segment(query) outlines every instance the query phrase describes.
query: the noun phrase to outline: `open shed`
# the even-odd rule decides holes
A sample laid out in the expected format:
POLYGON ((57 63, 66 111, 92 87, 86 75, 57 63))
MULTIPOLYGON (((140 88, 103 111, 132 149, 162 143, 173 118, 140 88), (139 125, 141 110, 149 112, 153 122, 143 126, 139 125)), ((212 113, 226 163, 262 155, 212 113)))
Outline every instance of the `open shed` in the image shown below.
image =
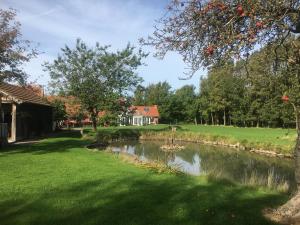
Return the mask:
POLYGON ((13 142, 18 140, 25 139, 40 136, 51 132, 53 123, 53 112, 52 108, 48 102, 42 97, 38 95, 31 90, 25 87, 3 83, 0 83, 0 91, 2 103, 2 121, 7 124, 8 136, 8 141, 13 142))

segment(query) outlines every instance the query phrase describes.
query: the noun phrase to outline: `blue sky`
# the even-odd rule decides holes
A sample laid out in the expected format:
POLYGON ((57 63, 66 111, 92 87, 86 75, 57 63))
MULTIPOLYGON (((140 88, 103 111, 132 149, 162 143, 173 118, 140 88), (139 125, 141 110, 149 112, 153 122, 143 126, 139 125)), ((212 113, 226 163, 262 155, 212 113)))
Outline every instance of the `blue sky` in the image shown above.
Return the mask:
MULTIPOLYGON (((111 45, 113 50, 124 48, 129 42, 136 46, 139 46, 138 39, 142 37, 146 37, 153 32, 153 27, 155 20, 160 18, 164 13, 169 0, 60 0, 0 0, 1 8, 13 8, 17 10, 17 19, 21 22, 23 38, 32 41, 36 44, 39 44, 38 50, 42 52, 39 56, 24 66, 24 70, 29 74, 29 81, 34 81, 46 86, 50 78, 46 71, 44 72, 41 64, 46 61, 53 61, 57 56, 64 45, 74 46, 76 39, 80 38, 87 43, 92 46, 98 41, 101 45, 111 45)), ((154 50, 148 47, 143 49, 150 54, 144 62, 148 65, 138 69, 138 73, 144 80, 144 85, 161 81, 166 81, 170 83, 173 88, 178 88, 186 84, 191 84, 195 85, 198 91, 200 75, 205 75, 205 71, 200 71, 194 75, 194 77, 188 80, 180 80, 177 78, 183 76, 183 72, 186 71, 186 67, 181 58, 177 53, 169 53, 162 61, 153 57, 154 50)))

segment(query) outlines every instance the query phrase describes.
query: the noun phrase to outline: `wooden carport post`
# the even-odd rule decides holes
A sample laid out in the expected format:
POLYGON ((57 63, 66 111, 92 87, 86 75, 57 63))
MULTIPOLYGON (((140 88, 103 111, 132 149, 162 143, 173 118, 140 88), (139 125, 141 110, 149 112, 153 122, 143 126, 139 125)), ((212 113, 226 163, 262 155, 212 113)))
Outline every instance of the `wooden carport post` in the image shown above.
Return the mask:
POLYGON ((16 107, 17 109, 16 103, 13 102, 12 105, 12 112, 11 116, 12 114, 11 129, 11 141, 14 142, 16 141, 16 107))

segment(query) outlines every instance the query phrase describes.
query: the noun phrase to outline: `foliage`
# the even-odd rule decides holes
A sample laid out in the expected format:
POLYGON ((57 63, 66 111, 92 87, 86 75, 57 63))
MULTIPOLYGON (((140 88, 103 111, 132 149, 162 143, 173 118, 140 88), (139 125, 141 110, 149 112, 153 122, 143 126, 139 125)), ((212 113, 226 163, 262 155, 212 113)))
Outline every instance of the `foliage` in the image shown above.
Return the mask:
POLYGON ((278 48, 277 56, 274 52, 274 46, 269 46, 253 53, 248 60, 248 73, 243 66, 243 60, 238 61, 234 64, 226 64, 214 66, 210 69, 207 77, 201 79, 200 96, 200 109, 201 119, 203 123, 216 124, 225 124, 243 126, 258 126, 279 127, 294 126, 294 115, 292 105, 284 103, 281 98, 285 93, 291 96, 290 101, 295 103, 298 98, 300 90, 299 86, 296 81, 298 75, 288 67, 285 66, 283 57, 280 57, 284 54, 283 48, 278 48), (277 61, 280 67, 274 70, 277 61), (226 114, 225 121, 224 118, 225 112, 226 114))
POLYGON ((193 122, 197 120, 199 108, 198 107, 198 102, 197 95, 195 92, 195 86, 191 85, 186 85, 176 90, 174 94, 174 99, 178 102, 174 107, 175 109, 176 105, 178 109, 181 114, 181 119, 178 115, 177 117, 180 121, 189 122, 193 122))
POLYGON ((64 120, 68 117, 67 116, 65 104, 64 102, 58 99, 55 99, 52 103, 51 101, 51 105, 53 108, 53 117, 55 118, 53 118, 55 122, 59 122, 64 120))
MULTIPOLYGON (((300 86, 297 81, 298 77, 298 65, 288 66, 285 60, 286 48, 271 45, 254 52, 248 59, 247 66, 248 72, 244 66, 245 60, 239 60, 234 63, 231 60, 220 62, 209 69, 207 77, 202 77, 200 81, 200 93, 196 95, 194 86, 184 86, 172 92, 169 84, 165 82, 163 83, 152 84, 146 87, 139 87, 140 91, 138 96, 143 104, 157 104, 162 117, 160 121, 164 123, 191 122, 196 118, 201 124, 230 125, 249 127, 251 126, 268 127, 295 127, 295 122, 292 104, 287 104, 281 100, 283 95, 289 95, 289 101, 294 103, 295 105, 299 104, 300 94, 300 86), (274 48, 278 48, 276 55, 274 48)), ((299 43, 295 39, 294 44, 299 43)), ((286 45, 292 44, 287 41, 286 45)))
POLYGON ((99 124, 101 126, 115 126, 119 125, 119 115, 111 113, 105 113, 103 116, 99 117, 98 125, 99 124))
POLYGON ((58 90, 62 91, 67 95, 76 96, 79 100, 82 107, 90 114, 93 124, 94 129, 96 129, 97 117, 99 111, 115 108, 113 104, 124 96, 142 80, 135 72, 138 66, 142 65, 142 59, 147 55, 140 50, 136 54, 134 51, 134 47, 127 45, 127 47, 121 51, 117 51, 116 53, 108 51, 109 47, 107 46, 101 47, 98 42, 94 48, 90 48, 82 41, 79 38, 76 43, 76 47, 72 49, 66 46, 62 49, 62 55, 57 58, 53 63, 46 63, 45 67, 50 73, 52 80, 52 85, 58 90))
POLYGON ((21 33, 21 25, 16 19, 16 11, 12 9, 6 10, 0 8, 0 82, 7 81, 17 81, 24 84, 26 79, 26 73, 22 70, 21 65, 37 55, 37 51, 29 46, 32 44, 27 40, 23 40, 21 33))
POLYGON ((207 1, 197 0, 173 0, 168 7, 168 13, 158 21, 154 34, 147 40, 140 40, 144 44, 154 45, 158 51, 157 54, 162 57, 169 51, 175 51, 181 54, 184 60, 190 67, 192 73, 196 71, 202 66, 209 66, 215 64, 221 60, 232 58, 247 58, 256 45, 267 45, 275 42, 282 43, 290 33, 300 33, 299 8, 300 2, 287 0, 282 1, 272 0, 268 1, 258 0, 241 0, 225 1, 211 0, 207 1))
POLYGON ((169 83, 165 81, 166 82, 159 82, 155 84, 151 84, 146 87, 139 86, 134 94, 134 105, 158 105, 160 116, 160 122, 163 123, 190 122, 192 122, 197 116, 198 111, 198 107, 197 96, 195 92, 195 87, 192 85, 187 85, 173 92, 169 83))
POLYGON ((133 105, 137 106, 142 105, 146 105, 145 102, 145 91, 146 91, 144 87, 142 85, 138 85, 134 93, 134 96, 133 105))

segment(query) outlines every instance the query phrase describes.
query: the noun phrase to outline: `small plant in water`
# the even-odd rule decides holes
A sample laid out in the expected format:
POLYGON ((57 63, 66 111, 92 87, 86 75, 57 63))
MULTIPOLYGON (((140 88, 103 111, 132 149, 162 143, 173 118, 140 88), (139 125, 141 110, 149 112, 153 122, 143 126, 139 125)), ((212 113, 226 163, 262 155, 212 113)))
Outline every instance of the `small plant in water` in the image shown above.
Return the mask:
POLYGON ((165 144, 164 146, 163 144, 160 148, 163 150, 161 151, 170 152, 174 152, 179 151, 185 149, 185 146, 181 146, 177 144, 165 144))

